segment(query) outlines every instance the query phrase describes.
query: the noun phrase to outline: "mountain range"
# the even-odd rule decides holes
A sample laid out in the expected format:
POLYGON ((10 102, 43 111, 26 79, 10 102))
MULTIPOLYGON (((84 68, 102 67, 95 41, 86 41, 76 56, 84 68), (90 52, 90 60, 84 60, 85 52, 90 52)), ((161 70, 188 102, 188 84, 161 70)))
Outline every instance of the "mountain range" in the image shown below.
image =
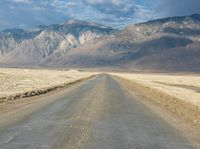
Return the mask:
POLYGON ((154 20, 142 23, 130 25, 120 30, 99 24, 77 20, 69 20, 61 24, 57 24, 45 26, 38 26, 27 30, 21 29, 12 29, 0 31, 0 66, 13 67, 40 67, 89 68, 98 68, 102 67, 106 68, 119 68, 129 70, 135 70, 144 71, 148 70, 159 71, 200 71, 200 14, 194 14, 190 16, 173 17, 154 20))

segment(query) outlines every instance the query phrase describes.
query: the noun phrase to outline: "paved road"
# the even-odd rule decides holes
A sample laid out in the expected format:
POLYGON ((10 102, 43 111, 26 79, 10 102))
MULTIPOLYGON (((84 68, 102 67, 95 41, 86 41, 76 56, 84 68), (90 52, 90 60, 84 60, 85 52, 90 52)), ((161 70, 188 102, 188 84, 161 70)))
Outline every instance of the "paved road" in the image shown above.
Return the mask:
POLYGON ((90 149, 152 149, 188 149, 193 148, 176 130, 172 128, 158 117, 149 109, 128 93, 127 89, 120 84, 120 82, 107 75, 100 75, 100 76, 84 82, 70 89, 66 89, 64 94, 53 102, 47 105, 15 122, 7 120, 7 126, 0 126, 0 149, 69 149, 75 149, 79 148, 90 149))

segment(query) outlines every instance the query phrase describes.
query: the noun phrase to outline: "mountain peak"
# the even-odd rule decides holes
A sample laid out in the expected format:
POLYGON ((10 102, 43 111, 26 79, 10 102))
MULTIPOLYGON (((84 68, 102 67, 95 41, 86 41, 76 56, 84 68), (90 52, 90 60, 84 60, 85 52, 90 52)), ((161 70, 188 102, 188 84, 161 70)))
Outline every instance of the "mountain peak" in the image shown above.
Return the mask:
POLYGON ((76 19, 72 19, 65 21, 64 24, 74 25, 75 24, 80 24, 85 23, 87 22, 76 19))
POLYGON ((80 25, 93 26, 98 26, 96 23, 88 22, 76 19, 71 19, 64 22, 65 25, 80 25))

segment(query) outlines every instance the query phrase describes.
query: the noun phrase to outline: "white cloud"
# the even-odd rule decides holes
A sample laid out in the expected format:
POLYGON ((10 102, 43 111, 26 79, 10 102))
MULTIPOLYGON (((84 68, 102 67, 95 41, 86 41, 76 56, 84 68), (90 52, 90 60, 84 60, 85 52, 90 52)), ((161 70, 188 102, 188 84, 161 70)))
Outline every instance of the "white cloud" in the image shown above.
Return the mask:
POLYGON ((2 17, 1 21, 9 22, 10 25, 6 27, 6 25, 0 25, 0 28, 21 27, 20 24, 25 24, 27 27, 32 26, 44 24, 60 23, 65 21, 65 19, 69 19, 71 18, 100 23, 107 25, 118 27, 126 26, 126 25, 154 18, 154 11, 151 10, 140 1, 142 0, 0 0, 0 10, 4 11, 0 15, 2 17))
POLYGON ((10 2, 23 3, 30 3, 32 1, 30 0, 9 0, 10 2))
POLYGON ((119 5, 121 2, 121 0, 84 0, 89 4, 95 5, 100 4, 108 4, 119 5))

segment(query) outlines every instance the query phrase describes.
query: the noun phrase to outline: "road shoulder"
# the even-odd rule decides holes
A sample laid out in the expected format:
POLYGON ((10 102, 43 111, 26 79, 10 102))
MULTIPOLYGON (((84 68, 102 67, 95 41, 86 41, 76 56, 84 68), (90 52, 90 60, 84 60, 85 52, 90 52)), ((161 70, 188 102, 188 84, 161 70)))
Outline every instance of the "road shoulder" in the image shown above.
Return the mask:
MULTIPOLYGON (((170 111, 169 104, 167 107, 163 106, 163 102, 169 98, 168 96, 163 94, 155 90, 153 90, 135 82, 127 80, 123 78, 114 76, 113 78, 114 78, 122 84, 130 93, 131 94, 138 100, 144 104, 152 111, 161 118, 167 123, 179 131, 182 135, 186 137, 194 144, 196 144, 200 149, 200 129, 199 125, 195 125, 189 121, 188 121, 182 117, 172 110, 170 111)), ((174 109, 178 111, 181 108, 175 107, 179 109, 174 109)))
POLYGON ((61 88, 58 88, 47 93, 35 96, 32 96, 15 100, 8 102, 4 102, 0 104, 0 117, 1 121, 0 122, 0 126, 4 126, 7 125, 7 121, 9 120, 9 123, 16 122, 14 121, 19 121, 30 114, 41 109, 46 106, 47 106, 56 101, 65 94, 76 88, 88 81, 95 78, 95 76, 86 78, 67 85, 61 88))

